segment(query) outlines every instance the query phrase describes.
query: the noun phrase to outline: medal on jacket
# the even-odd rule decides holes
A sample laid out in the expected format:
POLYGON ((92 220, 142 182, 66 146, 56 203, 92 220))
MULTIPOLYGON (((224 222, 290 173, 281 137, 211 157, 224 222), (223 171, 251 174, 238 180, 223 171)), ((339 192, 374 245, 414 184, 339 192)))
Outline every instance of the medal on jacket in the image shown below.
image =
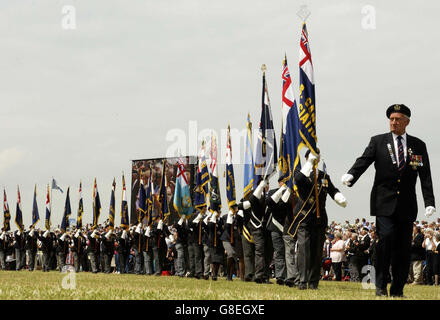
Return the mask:
POLYGON ((326 179, 322 179, 321 182, 322 186, 324 187, 328 187, 328 180, 326 179))
POLYGON ((410 156, 410 160, 409 165, 412 166, 413 170, 417 170, 417 167, 421 167, 423 166, 422 155, 414 155, 412 150, 410 147, 408 150, 408 155, 410 156))
POLYGON ((391 159, 393 164, 395 165, 397 164, 395 156, 392 150, 390 142, 389 144, 388 142, 387 146, 391 159))

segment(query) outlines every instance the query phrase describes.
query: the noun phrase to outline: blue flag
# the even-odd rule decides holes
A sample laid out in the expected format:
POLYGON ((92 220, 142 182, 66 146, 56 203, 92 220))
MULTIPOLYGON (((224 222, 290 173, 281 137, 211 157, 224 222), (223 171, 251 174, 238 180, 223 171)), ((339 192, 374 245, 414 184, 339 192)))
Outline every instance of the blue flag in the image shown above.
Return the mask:
POLYGON ((272 117, 268 92, 265 76, 263 72, 263 80, 262 101, 260 123, 255 158, 255 166, 254 189, 262 179, 269 177, 276 172, 276 166, 278 162, 278 158, 276 140, 272 117))
POLYGON ((71 214, 70 198, 69 194, 70 188, 70 186, 67 191, 65 205, 63 217, 61 224, 61 228, 60 226, 61 231, 65 232, 69 226, 69 218, 71 214))
POLYGON ((139 195, 139 199, 138 218, 138 223, 143 223, 146 216, 147 210, 147 206, 146 193, 145 191, 143 178, 142 176, 140 182, 139 195))
POLYGON ((251 193, 253 189, 254 179, 254 172, 255 174, 254 165, 252 143, 252 124, 250 120, 250 116, 248 113, 247 122, 247 127, 245 147, 244 164, 244 181, 243 198, 245 198, 251 193))
POLYGON ((236 204, 236 197, 235 182, 233 166, 232 161, 232 152, 231 141, 230 126, 228 126, 227 136, 226 157, 226 194, 229 208, 230 208, 236 204))
POLYGON ((292 191, 294 187, 294 173, 296 168, 301 166, 299 155, 300 148, 304 146, 299 130, 300 126, 296 101, 293 91, 293 86, 291 76, 288 69, 287 58, 285 58, 283 65, 282 77, 283 81, 282 96, 282 139, 280 151, 280 178, 292 191))
POLYGON ((300 88, 300 94, 299 115, 300 125, 299 132, 305 145, 315 154, 317 154, 317 144, 316 121, 315 94, 315 87, 313 69, 310 46, 309 43, 307 30, 305 22, 303 24, 300 45, 300 60, 299 64, 300 68, 299 72, 300 88))
POLYGON ((194 210, 192 206, 188 177, 186 175, 185 171, 185 167, 182 159, 179 158, 177 164, 177 172, 173 205, 179 216, 180 217, 185 216, 187 219, 191 216, 194 210))
POLYGON ((38 222, 40 220, 38 208, 36 198, 36 186, 35 184, 34 195, 33 202, 32 219, 32 228, 36 227, 35 226, 38 222))
POLYGON ((21 198, 19 188, 18 189, 18 194, 16 210, 16 215, 15 222, 20 232, 23 232, 24 228, 23 223, 22 211, 21 206, 21 198))
POLYGON ((202 210, 206 205, 206 197, 208 190, 209 174, 206 161, 205 150, 205 143, 203 140, 202 146, 199 152, 198 163, 196 177, 196 185, 194 191, 194 207, 199 210, 202 210))

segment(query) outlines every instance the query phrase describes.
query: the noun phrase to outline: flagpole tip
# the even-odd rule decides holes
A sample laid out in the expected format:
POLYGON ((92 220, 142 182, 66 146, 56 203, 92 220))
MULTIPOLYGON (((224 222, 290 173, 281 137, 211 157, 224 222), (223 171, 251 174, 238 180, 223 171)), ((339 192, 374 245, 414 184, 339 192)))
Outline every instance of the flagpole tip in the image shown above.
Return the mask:
POLYGON ((266 65, 264 64, 262 64, 261 69, 261 70, 264 74, 267 69, 266 65))

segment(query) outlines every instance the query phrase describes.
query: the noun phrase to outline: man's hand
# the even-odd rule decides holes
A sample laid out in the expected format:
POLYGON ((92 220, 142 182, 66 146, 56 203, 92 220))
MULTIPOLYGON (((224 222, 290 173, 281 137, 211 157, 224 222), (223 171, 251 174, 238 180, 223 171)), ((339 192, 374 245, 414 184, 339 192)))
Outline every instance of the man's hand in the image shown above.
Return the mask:
POLYGON ((345 174, 341 177, 341 181, 344 185, 349 186, 351 185, 351 181, 354 179, 353 175, 346 173, 348 174, 345 174))
POLYGON ((343 195, 343 194, 339 192, 335 194, 334 199, 335 202, 342 207, 345 208, 347 204, 347 200, 346 199, 343 195))
POLYGON ((429 217, 435 213, 436 211, 435 207, 431 206, 427 206, 429 207, 426 207, 425 216, 428 217, 429 217))

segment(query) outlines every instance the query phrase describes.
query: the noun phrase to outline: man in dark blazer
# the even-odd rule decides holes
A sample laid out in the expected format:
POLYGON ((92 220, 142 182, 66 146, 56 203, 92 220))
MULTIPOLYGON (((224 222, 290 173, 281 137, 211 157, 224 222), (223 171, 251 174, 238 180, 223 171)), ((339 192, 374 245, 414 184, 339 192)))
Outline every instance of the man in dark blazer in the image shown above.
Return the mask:
POLYGON ((372 137, 362 156, 358 158, 350 170, 342 176, 342 183, 348 186, 352 186, 374 161, 376 172, 370 202, 370 214, 376 217, 377 230, 379 241, 377 245, 376 278, 376 296, 387 296, 387 275, 390 264, 392 267, 392 281, 390 289, 390 296, 403 296, 403 289, 408 277, 413 223, 417 216, 417 204, 415 187, 417 178, 419 175, 426 210, 425 215, 429 216, 435 213, 435 205, 429 160, 425 143, 417 138, 406 134, 406 128, 410 121, 411 112, 409 108, 402 104, 394 104, 387 109, 386 114, 390 121, 390 132, 372 137))

